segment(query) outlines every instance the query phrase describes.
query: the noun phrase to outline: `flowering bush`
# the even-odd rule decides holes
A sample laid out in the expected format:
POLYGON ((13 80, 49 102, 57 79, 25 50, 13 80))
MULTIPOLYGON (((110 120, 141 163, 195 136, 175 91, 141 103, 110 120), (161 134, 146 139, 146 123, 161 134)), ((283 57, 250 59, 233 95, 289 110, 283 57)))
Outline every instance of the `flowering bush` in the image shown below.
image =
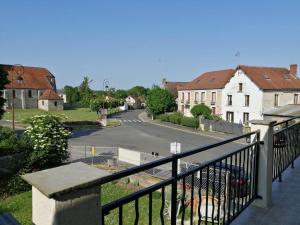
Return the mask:
POLYGON ((68 146, 68 138, 72 135, 63 125, 61 121, 63 116, 51 115, 45 114, 47 115, 37 115, 31 118, 27 122, 31 125, 26 128, 25 134, 26 138, 30 141, 33 148, 28 160, 27 165, 28 169, 32 170, 36 170, 48 168, 60 165, 63 162, 70 156, 67 150, 68 146))

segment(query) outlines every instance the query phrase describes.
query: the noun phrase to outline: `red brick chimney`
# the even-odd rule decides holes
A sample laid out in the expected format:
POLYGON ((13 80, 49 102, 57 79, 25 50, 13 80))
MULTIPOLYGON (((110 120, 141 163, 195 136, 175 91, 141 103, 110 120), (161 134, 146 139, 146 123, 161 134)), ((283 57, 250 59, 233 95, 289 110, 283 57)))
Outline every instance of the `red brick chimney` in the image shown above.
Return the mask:
POLYGON ((290 67, 290 74, 295 75, 297 75, 297 64, 291 64, 290 67))

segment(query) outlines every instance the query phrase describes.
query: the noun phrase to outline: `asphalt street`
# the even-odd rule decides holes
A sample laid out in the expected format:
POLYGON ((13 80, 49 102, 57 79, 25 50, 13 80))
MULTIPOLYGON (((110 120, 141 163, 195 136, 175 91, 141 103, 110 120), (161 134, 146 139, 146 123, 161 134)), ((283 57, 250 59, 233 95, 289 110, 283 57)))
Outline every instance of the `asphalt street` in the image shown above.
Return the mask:
MULTIPOLYGON (((159 153, 159 155, 164 156, 170 155, 170 142, 181 142, 182 151, 185 151, 222 141, 216 138, 204 136, 183 131, 160 126, 146 122, 141 121, 138 116, 143 111, 137 110, 132 111, 128 111, 114 116, 114 118, 121 121, 121 126, 110 128, 104 128, 100 130, 75 130, 73 136, 69 142, 69 146, 82 146, 86 145, 88 146, 111 147, 120 147, 133 150, 150 153, 155 152, 159 153)), ((242 145, 235 143, 230 143, 198 154, 192 157, 187 158, 186 160, 196 162, 203 162, 240 148, 242 145)), ((71 153, 75 155, 82 155, 75 152, 71 153)))

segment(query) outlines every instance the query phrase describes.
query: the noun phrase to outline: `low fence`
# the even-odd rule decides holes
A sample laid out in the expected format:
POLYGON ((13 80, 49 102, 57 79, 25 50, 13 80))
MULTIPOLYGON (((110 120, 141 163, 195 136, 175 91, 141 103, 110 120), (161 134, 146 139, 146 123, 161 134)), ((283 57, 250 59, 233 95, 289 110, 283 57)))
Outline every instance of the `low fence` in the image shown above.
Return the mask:
POLYGON ((294 166, 294 161, 300 154, 300 117, 295 117, 290 119, 277 123, 273 125, 274 132, 273 139, 273 180, 279 179, 279 181, 282 181, 282 173, 285 169, 291 165, 292 169, 294 166))
POLYGON ((245 130, 243 125, 221 120, 211 120, 200 118, 200 125, 204 130, 215 131, 219 132, 228 133, 232 134, 237 135, 243 134, 245 130))

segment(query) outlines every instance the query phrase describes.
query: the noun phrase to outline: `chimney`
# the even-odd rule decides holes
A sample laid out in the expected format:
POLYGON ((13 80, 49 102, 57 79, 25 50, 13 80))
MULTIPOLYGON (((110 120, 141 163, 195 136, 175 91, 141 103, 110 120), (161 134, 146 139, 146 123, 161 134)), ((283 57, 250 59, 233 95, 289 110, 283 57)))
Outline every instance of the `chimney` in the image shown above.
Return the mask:
POLYGON ((290 74, 297 76, 297 64, 291 64, 290 67, 290 74))

